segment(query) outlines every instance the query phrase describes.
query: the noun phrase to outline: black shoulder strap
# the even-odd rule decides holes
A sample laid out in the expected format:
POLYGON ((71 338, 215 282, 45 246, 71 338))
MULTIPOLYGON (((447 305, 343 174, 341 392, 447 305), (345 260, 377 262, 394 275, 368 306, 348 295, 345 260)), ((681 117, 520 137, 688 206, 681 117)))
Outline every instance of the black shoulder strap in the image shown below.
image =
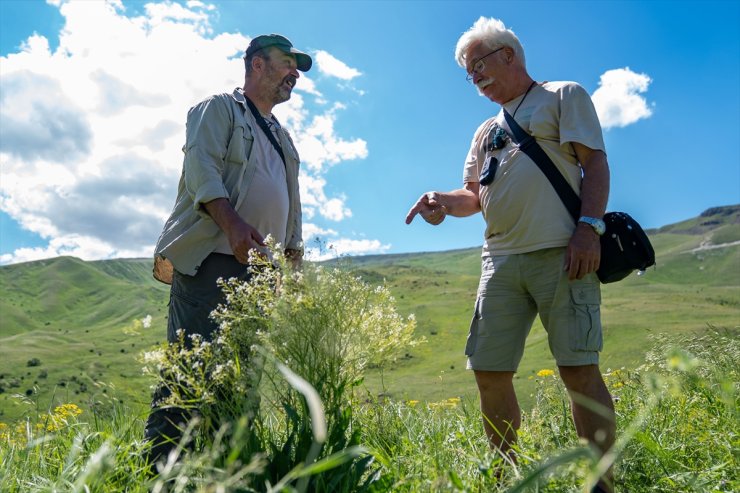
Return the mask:
POLYGON ((269 140, 277 152, 280 156, 285 166, 286 164, 285 157, 282 149, 271 130, 269 128, 264 118, 259 112, 251 100, 245 95, 245 99, 250 110, 258 124, 269 140))
POLYGON ((513 141, 517 143, 520 150, 526 153, 545 175, 551 183, 560 198, 573 218, 577 222, 580 216, 581 200, 557 168, 550 158, 537 142, 535 138, 522 129, 513 117, 503 108, 505 120, 503 126, 513 141))

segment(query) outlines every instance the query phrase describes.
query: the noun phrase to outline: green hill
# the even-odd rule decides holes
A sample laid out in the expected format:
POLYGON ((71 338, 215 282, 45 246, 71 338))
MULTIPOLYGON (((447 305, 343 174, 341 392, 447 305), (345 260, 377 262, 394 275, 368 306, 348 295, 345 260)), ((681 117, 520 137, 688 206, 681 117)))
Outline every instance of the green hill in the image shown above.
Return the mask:
POLYGON ((0 415, 15 417, 29 410, 16 395, 31 396, 44 408, 53 402, 76 402, 88 405, 96 401, 104 401, 114 396, 122 400, 131 399, 141 400, 141 390, 146 387, 136 358, 139 352, 164 339, 162 328, 165 319, 167 287, 151 279, 149 261, 140 259, 87 262, 72 257, 61 257, 52 259, 0 267, 0 283, 2 287, 0 333, 0 415), (152 315, 152 328, 144 329, 140 320, 152 315))
MULTIPOLYGON (((164 340, 168 287, 152 280, 150 259, 124 259, 90 262, 68 257, 59 258, 0 267, 0 420, 10 420, 60 402, 74 402, 81 406, 103 405, 111 399, 123 400, 134 408, 148 406, 148 381, 140 373, 139 353, 164 340), (150 328, 141 321, 150 315, 150 328)), ((704 330, 709 325, 732 327, 740 326, 740 205, 711 208, 696 218, 649 231, 657 254, 657 265, 642 276, 631 276, 622 282, 603 286, 603 321, 606 335, 601 370, 638 367, 649 344, 650 335, 661 332, 673 334, 704 330)), ((343 260, 369 283, 385 283, 396 296, 401 313, 416 313, 419 335, 426 336, 428 343, 415 349, 382 376, 371 373, 366 382, 370 391, 401 399, 439 400, 454 396, 474 396, 476 391, 472 375, 466 370, 463 351, 478 282, 480 247, 454 251, 357 257, 343 260)), ((543 328, 538 322, 530 335, 525 356, 517 377, 522 402, 526 407, 534 382, 529 378, 541 368, 555 369, 543 328)))

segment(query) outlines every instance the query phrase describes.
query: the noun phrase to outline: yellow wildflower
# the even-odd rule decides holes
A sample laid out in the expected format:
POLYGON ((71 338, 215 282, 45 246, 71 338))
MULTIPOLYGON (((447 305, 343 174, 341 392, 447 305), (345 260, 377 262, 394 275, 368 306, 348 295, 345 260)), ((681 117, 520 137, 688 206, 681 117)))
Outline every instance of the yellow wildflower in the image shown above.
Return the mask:
POLYGON ((55 432, 66 426, 71 419, 75 418, 83 412, 76 404, 62 404, 54 408, 53 412, 50 412, 40 417, 40 421, 34 425, 35 432, 55 432))
POLYGON ((542 369, 537 372, 537 376, 540 377, 546 377, 554 375, 554 371, 549 369, 542 369))
POLYGON ((59 406, 55 407, 54 412, 55 416, 63 419, 67 419, 71 417, 75 417, 81 414, 82 411, 77 405, 69 403, 71 404, 63 404, 59 406))
POLYGON ((406 402, 410 407, 414 407, 420 402, 417 400, 410 400, 406 402))
POLYGON ((449 398, 439 402, 433 402, 427 404, 428 408, 432 409, 449 408, 453 408, 457 407, 458 403, 460 402, 460 398, 456 397, 452 397, 454 398, 449 398))

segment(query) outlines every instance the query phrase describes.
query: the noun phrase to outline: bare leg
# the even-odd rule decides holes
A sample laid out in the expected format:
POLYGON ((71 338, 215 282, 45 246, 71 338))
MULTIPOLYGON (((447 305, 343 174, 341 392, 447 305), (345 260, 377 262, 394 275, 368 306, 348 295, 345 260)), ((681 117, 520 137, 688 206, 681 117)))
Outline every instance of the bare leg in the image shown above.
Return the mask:
MULTIPOLYGON (((571 398, 571 407, 575 426, 579 437, 585 438, 599 450, 602 455, 613 446, 615 440, 616 428, 613 403, 609 392, 602 378, 598 365, 586 365, 584 366, 560 366, 559 371, 571 398)), ((600 480, 599 485, 603 490, 609 492, 613 492, 613 477, 611 467, 606 475, 600 480)))
POLYGON ((481 410, 483 415, 483 426, 492 448, 508 454, 512 444, 516 443, 517 433, 521 423, 521 413, 513 386, 513 372, 474 371, 480 395, 481 410))

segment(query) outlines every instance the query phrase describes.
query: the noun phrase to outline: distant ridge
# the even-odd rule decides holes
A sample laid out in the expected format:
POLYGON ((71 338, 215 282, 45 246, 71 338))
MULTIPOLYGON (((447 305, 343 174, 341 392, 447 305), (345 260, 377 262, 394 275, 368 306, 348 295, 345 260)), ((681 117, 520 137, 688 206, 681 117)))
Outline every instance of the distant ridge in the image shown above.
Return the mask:
POLYGON ((702 235, 710 231, 725 226, 736 225, 740 224, 740 204, 735 205, 720 206, 708 208, 697 217, 661 227, 656 229, 652 229, 645 231, 649 234, 665 233, 676 234, 702 235))
POLYGON ((740 211, 740 204, 736 205, 726 206, 713 207, 706 210, 700 214, 700 217, 704 217, 718 215, 728 216, 733 214, 737 216, 740 211))

